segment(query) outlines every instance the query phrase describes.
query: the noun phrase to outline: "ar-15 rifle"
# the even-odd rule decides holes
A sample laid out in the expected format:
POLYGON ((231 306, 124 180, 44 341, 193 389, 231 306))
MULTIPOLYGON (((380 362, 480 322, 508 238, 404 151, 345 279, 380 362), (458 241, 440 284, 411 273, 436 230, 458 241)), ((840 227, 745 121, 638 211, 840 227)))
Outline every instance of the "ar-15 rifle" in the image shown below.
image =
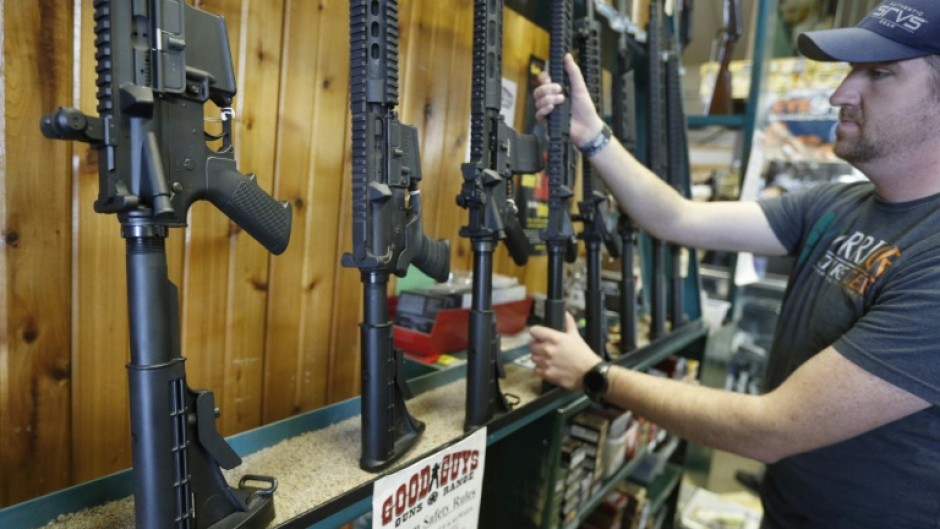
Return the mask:
MULTIPOLYGON (((549 148, 547 165, 549 180, 549 211, 547 227, 539 234, 545 243, 548 255, 548 285, 544 311, 545 325, 557 330, 565 330, 565 303, 563 286, 564 270, 564 261, 572 262, 576 257, 576 246, 570 214, 570 202, 573 195, 575 172, 575 158, 569 137, 570 121, 570 99, 566 98, 562 104, 555 107, 548 117, 549 148)), ((572 0, 552 0, 551 13, 549 73, 553 82, 559 83, 568 94, 570 84, 564 65, 564 55, 572 50, 572 0)), ((543 389, 550 387, 546 384, 543 389)))
POLYGON ((387 285, 390 272, 403 277, 412 261, 423 272, 440 281, 449 277, 450 252, 447 240, 431 241, 423 232, 418 184, 421 178, 417 128, 400 123, 395 108, 398 104, 398 0, 351 0, 350 5, 350 74, 353 162, 353 252, 343 255, 342 266, 359 268, 363 285, 364 307, 360 331, 362 346, 362 450, 360 466, 369 471, 380 470, 401 456, 413 445, 425 425, 408 414, 404 401, 411 396, 404 378, 402 353, 393 348, 393 326, 387 312, 387 285))
POLYGON ((464 182, 456 203, 469 211, 469 223, 461 229, 460 235, 471 240, 474 255, 472 302, 469 318, 469 335, 465 429, 469 430, 484 424, 497 413, 508 411, 509 405, 499 389, 498 380, 504 374, 498 358, 500 349, 492 303, 493 252, 499 240, 504 240, 511 256, 517 265, 523 266, 528 260, 528 240, 516 216, 517 210, 512 197, 514 192, 513 175, 536 172, 542 169, 541 149, 537 137, 517 133, 506 123, 500 112, 501 103, 503 0, 475 0, 474 29, 470 162, 462 165, 464 182))
MULTIPOLYGON (((663 62, 664 18, 662 0, 651 0, 649 5, 650 13, 647 35, 648 71, 648 135, 649 169, 661 178, 665 177, 668 164, 664 130, 665 115, 663 62)), ((666 310, 666 294, 664 242, 659 239, 651 238, 651 263, 650 308, 651 314, 650 339, 660 338, 665 332, 666 310)))
MULTIPOLYGON (((669 156, 668 181, 680 195, 686 196, 686 179, 688 163, 688 145, 686 135, 686 120, 683 108, 680 72, 680 58, 678 46, 669 52, 669 57, 666 64, 667 122, 667 145, 669 156)), ((671 329, 675 330, 685 322, 684 312, 685 298, 683 280, 683 246, 674 243, 669 245, 671 266, 670 315, 671 329)))
POLYGON ((740 7, 740 0, 725 0, 723 6, 724 25, 721 31, 722 36, 719 51, 719 68, 716 74, 715 84, 708 111, 708 115, 724 115, 731 114, 733 109, 732 78, 729 68, 733 53, 735 44, 741 34, 740 7))
POLYGON ((264 527, 274 518, 273 494, 278 482, 269 476, 245 476, 236 489, 228 486, 219 468, 236 468, 242 461, 215 429, 216 411, 212 392, 192 390, 186 385, 184 359, 180 353, 178 290, 168 279, 165 248, 166 228, 185 226, 188 208, 196 200, 207 199, 275 254, 283 252, 289 240, 292 213, 287 203, 278 203, 258 186, 254 177, 237 172, 231 141, 230 104, 236 89, 224 20, 176 0, 123 1, 95 0, 98 117, 86 115, 76 109, 62 108, 42 118, 41 129, 46 137, 89 142, 98 152, 100 193, 94 207, 98 213, 117 213, 127 245, 127 274, 131 353, 129 376, 136 525, 139 529, 264 527), (210 100, 224 110, 221 136, 204 133, 204 103, 210 100), (219 151, 211 151, 205 141, 222 139, 219 151), (249 482, 267 483, 265 488, 249 487, 249 482))
MULTIPOLYGON (((612 80, 613 132, 624 148, 634 154, 636 149, 635 74, 633 60, 633 52, 630 47, 630 39, 627 32, 628 28, 624 27, 619 36, 616 59, 616 71, 612 80)), ((629 216, 621 212, 618 221, 618 232, 621 242, 621 261, 620 302, 619 313, 621 332, 619 352, 623 355, 637 348, 637 294, 634 276, 634 255, 637 238, 637 231, 629 216)), ((628 13, 628 0, 618 0, 618 12, 625 17, 628 13)))
MULTIPOLYGON (((606 224, 610 217, 606 188, 588 160, 582 162, 582 200, 579 204, 579 214, 576 220, 583 222, 583 228, 579 236, 585 243, 587 259, 587 282, 585 291, 586 340, 595 353, 605 359, 610 359, 606 347, 607 337, 607 320, 604 296, 601 286, 602 263, 601 244, 605 245, 611 257, 618 258, 621 253, 621 241, 606 224)), ((585 16, 576 22, 575 38, 579 64, 584 75, 587 89, 596 108, 600 108, 602 87, 601 72, 600 37, 601 27, 595 16, 593 0, 585 0, 585 16)))

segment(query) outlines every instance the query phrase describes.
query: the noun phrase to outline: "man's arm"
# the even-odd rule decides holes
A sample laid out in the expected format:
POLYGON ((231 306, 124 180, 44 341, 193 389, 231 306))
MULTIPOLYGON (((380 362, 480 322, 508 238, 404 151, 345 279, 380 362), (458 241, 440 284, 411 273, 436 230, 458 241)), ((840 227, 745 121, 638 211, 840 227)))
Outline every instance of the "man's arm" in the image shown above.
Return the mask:
MULTIPOLYGON (((874 376, 855 365, 829 346, 803 365, 773 392, 759 396, 729 392, 657 377, 615 366, 609 372, 610 385, 605 400, 636 413, 682 437, 709 446, 770 463, 789 456, 845 440, 928 407, 928 402, 874 376)), ((569 314, 568 329, 564 333, 543 327, 533 327, 531 349, 537 375, 568 389, 580 389, 582 375, 600 360, 581 339, 569 314)))
MULTIPOLYGON (((782 255, 787 252, 774 233, 760 207, 755 202, 696 202, 685 199, 638 161, 613 137, 607 146, 589 159, 622 208, 634 221, 655 237, 686 246, 731 251, 750 251, 764 255, 782 255)), ((592 103, 579 68, 569 54, 565 62, 571 85, 571 116, 570 139, 577 145, 583 145, 602 130, 603 122, 592 103)), ((543 83, 535 90, 537 118, 542 119, 564 100, 560 85, 550 82, 544 72, 541 78, 543 83)))

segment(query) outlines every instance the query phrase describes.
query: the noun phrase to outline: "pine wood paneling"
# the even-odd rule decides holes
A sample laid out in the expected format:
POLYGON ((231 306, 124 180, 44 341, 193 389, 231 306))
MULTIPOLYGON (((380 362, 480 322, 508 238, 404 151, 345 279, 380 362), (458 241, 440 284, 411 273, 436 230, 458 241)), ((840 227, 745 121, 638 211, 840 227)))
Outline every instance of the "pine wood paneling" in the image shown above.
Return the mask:
POLYGON ((4 177, 0 185, 0 249, 0 299, 3 331, 0 346, 0 470, 0 503, 18 502, 35 494, 36 489, 58 489, 71 482, 69 442, 70 372, 70 306, 71 274, 69 266, 71 197, 70 144, 45 140, 38 130, 39 116, 70 100, 72 85, 71 6, 52 0, 8 0, 3 4, 4 14, 4 177))
MULTIPOLYGON (((339 231, 340 220, 351 216, 350 202, 341 200, 342 187, 347 176, 345 172, 348 147, 349 100, 348 1, 333 1, 320 10, 321 29, 316 51, 318 59, 316 84, 307 92, 314 98, 312 142, 309 147, 313 154, 311 174, 295 176, 312 178, 314 184, 308 202, 308 222, 310 236, 302 249, 309 259, 302 281, 307 299, 307 317, 304 322, 299 369, 300 383, 296 399, 301 410, 310 410, 338 400, 329 394, 329 386, 335 373, 329 349, 332 313, 337 297, 349 296, 347 292, 335 292, 331 281, 340 265, 341 252, 332 252, 343 233, 339 231)), ((354 335, 355 323, 349 320, 340 332, 354 335)), ((356 395, 358 391, 341 397, 356 395)))
POLYGON ((294 228, 291 245, 286 253, 272 262, 271 297, 265 379, 264 418, 267 422, 326 404, 330 365, 329 348, 334 290, 332 282, 339 258, 336 248, 340 218, 347 214, 347 202, 340 199, 347 140, 348 76, 348 2, 323 2, 318 5, 300 0, 287 1, 281 116, 278 134, 277 193, 294 202, 294 228))
POLYGON ((291 201, 293 209, 291 241, 285 253, 271 262, 269 287, 272 303, 268 309, 269 322, 266 343, 262 412, 262 421, 269 422, 298 413, 301 409, 298 401, 300 356, 309 308, 307 292, 317 287, 303 281, 308 262, 306 247, 316 231, 311 214, 315 209, 313 202, 314 187, 313 158, 316 154, 313 129, 318 59, 317 50, 321 21, 316 4, 303 0, 286 0, 280 86, 279 120, 277 134, 275 176, 276 180, 275 195, 291 201))
MULTIPOLYGON (((272 147, 277 141, 279 98, 278 82, 281 76, 281 47, 284 19, 284 0, 243 0, 247 13, 236 27, 233 20, 229 21, 230 28, 238 28, 238 46, 232 49, 239 59, 236 65, 240 92, 236 99, 235 138, 236 155, 242 172, 256 174, 260 187, 273 194, 275 175, 275 151, 272 147)), ((223 398, 216 401, 222 404, 220 431, 225 435, 260 426, 263 397, 263 368, 269 294, 269 263, 272 258, 268 251, 246 234, 239 233, 235 238, 229 271, 229 304, 227 312, 225 374, 223 398)))
MULTIPOLYGON (((75 142, 79 163, 76 171, 75 244, 73 255, 76 286, 73 303, 72 400, 72 455, 74 480, 79 483, 127 467, 131 464, 130 422, 126 364, 130 358, 127 316, 127 294, 124 243, 116 215, 95 214, 93 203, 98 197, 98 152, 87 144, 75 142)), ((81 56, 77 65, 80 91, 79 108, 86 113, 97 116, 93 7, 91 0, 81 2, 78 18, 80 24, 81 56)))
MULTIPOLYGON (((451 270, 471 270, 473 266, 469 240, 460 236, 460 228, 467 224, 469 213, 457 205, 457 199, 463 179, 461 167, 466 160, 470 141, 470 98, 471 78, 469 72, 473 71, 473 0, 461 0, 453 3, 451 9, 443 10, 442 30, 438 38, 442 45, 434 57, 435 62, 430 71, 435 72, 431 82, 435 90, 435 105, 431 108, 438 119, 429 124, 428 135, 438 140, 428 144, 426 150, 438 153, 437 166, 429 165, 427 173, 435 176, 436 193, 428 195, 434 199, 436 222, 428 223, 437 229, 429 234, 439 237, 449 237, 451 245, 451 270)), ((424 158, 431 164, 435 159, 424 158)))

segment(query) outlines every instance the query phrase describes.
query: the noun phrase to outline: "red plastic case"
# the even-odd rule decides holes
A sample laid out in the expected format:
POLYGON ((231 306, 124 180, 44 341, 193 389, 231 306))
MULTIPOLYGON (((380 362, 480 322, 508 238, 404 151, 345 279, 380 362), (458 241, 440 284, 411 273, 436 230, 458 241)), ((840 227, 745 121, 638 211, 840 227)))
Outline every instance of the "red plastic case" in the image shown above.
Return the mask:
MULTIPOLYGON (((469 309, 465 308, 441 309, 436 315, 430 334, 403 327, 394 326, 393 333, 395 347, 426 362, 434 362, 442 354, 465 350, 468 346, 468 329, 469 309)), ((494 305, 497 332, 501 334, 516 334, 524 329, 533 301, 530 296, 525 299, 501 304, 494 305)), ((389 299, 389 317, 393 317, 398 297, 389 299)))

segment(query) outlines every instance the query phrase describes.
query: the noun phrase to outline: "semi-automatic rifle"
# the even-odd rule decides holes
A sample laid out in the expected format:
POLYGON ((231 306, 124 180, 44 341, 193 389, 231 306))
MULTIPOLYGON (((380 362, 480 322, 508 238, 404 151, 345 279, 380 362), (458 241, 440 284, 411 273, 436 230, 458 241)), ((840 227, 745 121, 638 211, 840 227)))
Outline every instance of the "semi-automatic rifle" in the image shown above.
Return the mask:
MULTIPOLYGON (((632 153, 636 152, 636 106, 635 73, 630 38, 625 27, 619 34, 616 59, 616 70, 612 80, 612 121, 614 134, 625 149, 632 153)), ((637 348, 637 291, 634 276, 634 255, 637 239, 637 230, 628 215, 621 211, 617 229, 621 241, 620 292, 619 314, 621 333, 619 352, 623 355, 637 348)), ((623 17, 628 15, 628 0, 618 0, 618 11, 623 17)))
POLYGON ((165 242, 169 227, 185 227, 189 207, 195 200, 208 200, 273 253, 284 252, 290 237, 291 213, 288 203, 279 203, 259 187, 254 177, 237 171, 231 140, 231 103, 236 87, 224 19, 175 0, 124 1, 94 0, 98 116, 87 115, 76 109, 62 108, 42 118, 41 129, 45 137, 88 142, 98 151, 99 194, 93 208, 100 213, 117 214, 125 240, 131 359, 128 363, 136 526, 140 529, 180 529, 261 528, 274 518, 273 494, 278 482, 267 476, 245 476, 235 489, 227 484, 220 469, 239 466, 241 459, 215 429, 216 411, 212 392, 188 388, 180 343, 177 287, 168 279, 165 242), (222 134, 204 133, 204 104, 210 100, 222 110, 222 134), (220 140, 222 146, 215 152, 206 143, 220 140))
MULTIPOLYGON (((667 171, 669 184, 682 196, 687 196, 686 185, 688 146, 686 135, 686 119, 683 107, 680 71, 680 59, 679 48, 677 47, 670 51, 666 66, 665 80, 667 99, 667 144, 669 163, 667 171)), ((675 330, 685 322, 684 308, 685 304, 685 297, 683 281, 683 256, 685 249, 679 244, 671 243, 669 246, 671 270, 670 274, 671 282, 669 310, 671 329, 675 330)))
MULTIPOLYGON (((605 359, 609 359, 607 348, 607 320, 604 295, 601 285, 602 265, 602 244, 606 246, 609 255, 613 258, 621 257, 621 240, 607 224, 612 215, 609 211, 607 189, 589 161, 585 159, 582 164, 582 201, 578 204, 579 214, 575 219, 583 223, 583 228, 578 237, 584 241, 587 259, 587 280, 585 292, 586 341, 595 353, 605 359)), ((577 20, 575 27, 575 39, 580 69, 583 73, 587 89, 596 108, 600 109, 602 104, 601 56, 600 43, 601 26, 595 15, 593 0, 586 0, 584 17, 577 20)))
POLYGON ((514 262, 521 267, 527 262, 529 242, 517 218, 517 208, 512 198, 515 190, 513 175, 537 172, 543 168, 539 141, 535 136, 516 133, 505 121, 501 113, 502 77, 503 0, 476 0, 474 12, 473 67, 471 98, 471 140, 470 161, 461 167, 464 181, 456 203, 469 211, 469 223, 460 230, 460 235, 471 240, 473 255, 473 280, 469 327, 465 429, 469 430, 485 424, 497 413, 508 411, 509 406, 499 387, 498 379, 502 377, 502 366, 498 359, 500 348, 492 299, 493 253, 499 240, 503 240, 514 262))
MULTIPOLYGON (((652 172, 665 180, 668 165, 664 122, 666 118, 664 95, 663 55, 665 38, 663 4, 662 0, 651 0, 649 4, 650 13, 647 32, 648 86, 648 110, 647 119, 649 167, 652 172)), ((650 339, 657 339, 665 334, 666 311, 665 244, 661 239, 651 238, 650 310, 651 314, 650 339)))
MULTIPOLYGON (((570 213, 570 204, 573 193, 575 174, 575 158, 569 136, 570 122, 570 101, 567 97, 562 104, 555 107, 547 117, 549 144, 547 167, 549 180, 549 210, 547 227, 539 234, 545 243, 548 256, 548 285, 544 308, 545 325, 558 330, 565 330, 564 261, 572 262, 576 257, 576 244, 570 213)), ((564 67, 564 56, 572 50, 572 0, 552 0, 551 13, 549 73, 553 82, 560 83, 565 92, 569 94, 569 80, 564 67)))
POLYGON ((448 279, 450 264, 449 243, 444 240, 432 241, 424 234, 421 216, 421 202, 418 186, 421 176, 417 129, 400 122, 395 109, 398 104, 398 0, 351 0, 350 5, 350 80, 352 124, 352 227, 353 251, 343 256, 342 266, 359 268, 363 285, 363 320, 360 326, 362 367, 362 449, 360 466, 367 471, 379 471, 410 449, 425 426, 409 414, 404 402, 410 395, 404 376, 402 353, 393 347, 393 326, 387 311, 387 287, 390 273, 404 277, 411 263, 439 282, 448 279))

